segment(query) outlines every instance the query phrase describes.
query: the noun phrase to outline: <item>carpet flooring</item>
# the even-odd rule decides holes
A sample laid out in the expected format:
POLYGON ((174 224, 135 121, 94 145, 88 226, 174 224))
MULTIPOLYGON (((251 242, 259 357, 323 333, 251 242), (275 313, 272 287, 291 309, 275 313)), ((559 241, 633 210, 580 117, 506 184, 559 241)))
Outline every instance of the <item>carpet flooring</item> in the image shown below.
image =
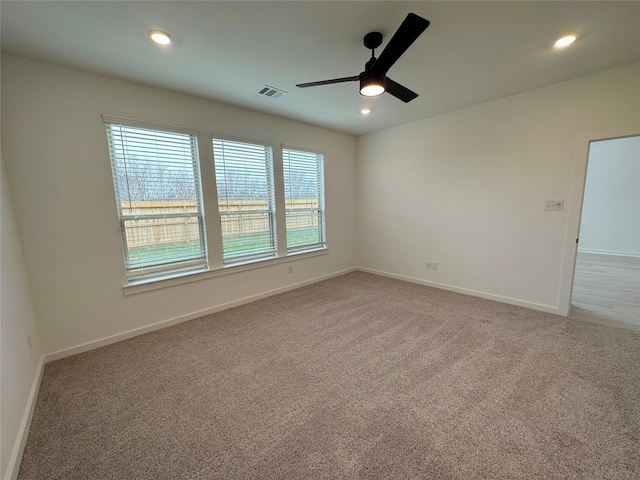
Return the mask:
POLYGON ((47 364, 18 479, 593 479, 640 479, 640 332, 566 318, 360 272, 355 272, 47 364))

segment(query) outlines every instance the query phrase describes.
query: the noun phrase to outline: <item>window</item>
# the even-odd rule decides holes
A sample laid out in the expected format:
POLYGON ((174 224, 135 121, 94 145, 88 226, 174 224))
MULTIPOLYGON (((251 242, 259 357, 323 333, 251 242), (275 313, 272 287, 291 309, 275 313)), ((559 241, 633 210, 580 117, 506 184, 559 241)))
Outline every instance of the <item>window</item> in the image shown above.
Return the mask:
POLYGON ((320 154, 283 147, 283 165, 287 240, 287 251, 295 251, 316 248, 326 247, 324 191, 324 157, 320 154))
POLYGON ((322 154, 282 145, 281 156, 270 143, 215 134, 207 147, 198 144, 199 132, 192 129, 103 114, 106 130, 128 283, 124 290, 135 293, 160 287, 157 282, 176 284, 253 268, 253 262, 286 262, 289 255, 321 255, 326 253, 324 181, 324 158, 322 154), (220 223, 207 235, 204 209, 218 213, 220 223), (206 148, 209 156, 213 152, 213 165, 199 165, 199 149, 206 148), (201 184, 201 175, 205 185, 204 193, 201 184), (189 276, 206 271, 205 275, 189 276))
POLYGON ((276 255, 277 247, 276 236, 273 167, 273 149, 269 145, 222 138, 214 138, 213 143, 219 212, 221 221, 223 248, 223 259, 224 263, 247 261, 276 255))
POLYGON ((207 267, 205 233, 202 204, 197 141, 197 132, 168 131, 162 128, 124 124, 113 118, 102 115, 106 124, 118 212, 124 249, 126 271, 130 278, 142 277, 186 269, 203 268, 207 267))

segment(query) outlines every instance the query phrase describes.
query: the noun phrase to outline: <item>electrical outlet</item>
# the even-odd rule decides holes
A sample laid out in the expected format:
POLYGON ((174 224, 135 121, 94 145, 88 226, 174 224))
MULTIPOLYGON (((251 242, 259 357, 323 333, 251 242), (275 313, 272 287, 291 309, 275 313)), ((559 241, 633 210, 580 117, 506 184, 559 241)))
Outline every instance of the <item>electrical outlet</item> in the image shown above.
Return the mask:
POLYGON ((294 266, 290 265, 288 267, 288 273, 291 274, 293 273, 293 267, 294 266))
POLYGON ((544 208, 545 211, 562 211, 563 209, 564 204, 564 200, 552 200, 548 201, 545 201, 544 208))
POLYGON ((27 336, 27 344, 30 352, 32 349, 32 343, 31 336, 27 336))
POLYGON ((431 264, 431 269, 433 270, 437 270, 438 264, 433 262, 431 264))

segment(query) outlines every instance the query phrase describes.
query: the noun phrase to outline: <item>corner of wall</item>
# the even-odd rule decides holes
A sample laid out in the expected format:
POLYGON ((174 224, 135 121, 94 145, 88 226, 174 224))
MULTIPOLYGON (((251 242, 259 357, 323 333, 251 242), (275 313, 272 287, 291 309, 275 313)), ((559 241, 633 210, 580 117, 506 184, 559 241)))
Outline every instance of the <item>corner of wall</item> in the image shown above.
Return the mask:
POLYGON ((4 164, 0 157, 1 225, 1 275, 0 326, 1 331, 0 368, 1 421, 2 425, 1 438, 2 448, 0 454, 0 475, 5 479, 13 479, 17 477, 33 414, 44 369, 44 359, 40 346, 22 252, 20 241, 15 221, 8 182, 6 178, 4 164))

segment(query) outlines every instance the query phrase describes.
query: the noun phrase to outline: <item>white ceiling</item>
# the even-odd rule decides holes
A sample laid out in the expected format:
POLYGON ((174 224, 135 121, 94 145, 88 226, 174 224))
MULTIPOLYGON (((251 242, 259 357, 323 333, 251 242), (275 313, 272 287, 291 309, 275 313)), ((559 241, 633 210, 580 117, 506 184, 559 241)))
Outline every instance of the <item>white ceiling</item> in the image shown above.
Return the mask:
POLYGON ((640 60, 640 1, 516 1, 512 2, 456 1, 329 1, 250 2, 130 1, 40 1, 2 1, 0 5, 1 45, 4 52, 173 90, 298 120, 357 135, 435 115, 640 60), (357 82, 301 89, 294 84, 360 74, 370 53, 362 44, 363 35, 378 29, 385 35, 382 49, 409 11, 431 20, 431 25, 389 72, 390 77, 421 95, 408 105, 387 94, 369 99, 359 96, 357 82), (150 42, 146 32, 154 27, 171 33, 174 43, 167 49, 150 42), (574 45, 561 51, 551 49, 554 41, 569 32, 579 36, 574 45), (256 94, 266 84, 289 92, 278 100, 256 94), (362 106, 370 106, 374 112, 365 118, 358 112, 362 106))

